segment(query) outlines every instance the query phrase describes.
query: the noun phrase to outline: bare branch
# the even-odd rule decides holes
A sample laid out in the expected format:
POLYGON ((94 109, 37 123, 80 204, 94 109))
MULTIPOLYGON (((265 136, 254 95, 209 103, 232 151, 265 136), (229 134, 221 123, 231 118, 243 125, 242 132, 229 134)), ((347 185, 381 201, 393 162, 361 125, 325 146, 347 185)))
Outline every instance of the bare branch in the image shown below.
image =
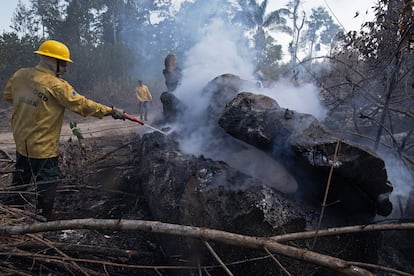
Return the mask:
MULTIPOLYGON (((53 249, 64 258, 68 258, 70 257, 57 248, 52 245, 52 243, 50 243, 46 240, 40 238, 35 235, 28 235, 32 238, 44 244, 50 248, 53 249)), ((76 263, 77 262, 71 261, 72 265, 86 276, 89 276, 89 273, 88 273, 80 266, 76 263)))
MULTIPOLYGON (((106 247, 89 245, 79 244, 71 244, 55 242, 49 242, 50 246, 44 244, 44 243, 32 241, 25 241, 24 243, 20 243, 15 245, 17 249, 26 250, 34 249, 36 250, 43 251, 51 246, 60 250, 64 252, 73 252, 79 253, 83 255, 90 254, 101 255, 120 258, 121 257, 125 258, 138 257, 147 257, 152 255, 149 252, 115 248, 106 247)), ((8 244, 2 244, 0 247, 0 251, 4 251, 12 245, 8 244)))
POLYGON ((380 270, 388 272, 395 274, 406 276, 413 276, 413 274, 404 272, 394 269, 382 266, 370 264, 358 262, 349 262, 351 263, 358 266, 380 270))
POLYGON ((250 248, 261 249, 267 248, 270 252, 282 255, 299 260, 326 267, 347 275, 374 275, 369 271, 353 265, 350 265, 347 261, 315 252, 278 243, 274 239, 263 237, 256 237, 237 234, 211 229, 164 223, 155 221, 112 219, 105 220, 95 219, 76 219, 72 220, 67 220, 11 226, 0 226, 0 235, 14 235, 71 229, 110 230, 139 231, 168 234, 173 235, 180 235, 192 238, 196 238, 207 241, 212 240, 226 244, 250 248))
POLYGON ((414 230, 414 223, 401 223, 397 224, 382 224, 360 225, 343 227, 324 229, 316 231, 310 231, 293 233, 275 236, 270 238, 278 242, 283 242, 295 240, 305 239, 309 239, 313 238, 317 234, 319 237, 324 236, 340 235, 345 234, 361 232, 379 231, 400 230, 414 230))
POLYGON ((282 265, 282 263, 266 248, 264 248, 265 250, 269 255, 281 268, 286 274, 286 275, 291 276, 293 275, 282 265))
POLYGON ((228 268, 218 255, 207 241, 203 241, 205 245, 209 251, 219 263, 221 266, 225 271, 228 275, 232 276, 234 275, 228 268))

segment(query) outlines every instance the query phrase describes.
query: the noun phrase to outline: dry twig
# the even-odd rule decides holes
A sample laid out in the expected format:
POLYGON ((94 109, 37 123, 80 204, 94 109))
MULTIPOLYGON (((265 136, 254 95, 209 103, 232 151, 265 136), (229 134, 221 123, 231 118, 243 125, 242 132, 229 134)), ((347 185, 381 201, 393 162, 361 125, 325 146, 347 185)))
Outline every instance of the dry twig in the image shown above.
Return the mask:
POLYGON ((209 251, 213 256, 219 263, 220 265, 225 271, 228 275, 232 276, 234 275, 228 268, 218 255, 210 245, 207 241, 203 241, 205 245, 209 251))
MULTIPOLYGON (((400 230, 414 230, 414 223, 400 223, 396 224, 379 224, 361 225, 342 227, 331 228, 318 230, 317 234, 319 237, 326 236, 339 235, 352 233, 363 232, 377 231, 400 230)), ((316 231, 308 231, 304 232, 301 232, 278 235, 270 238, 278 242, 283 242, 303 239, 307 239, 314 238, 316 231)))

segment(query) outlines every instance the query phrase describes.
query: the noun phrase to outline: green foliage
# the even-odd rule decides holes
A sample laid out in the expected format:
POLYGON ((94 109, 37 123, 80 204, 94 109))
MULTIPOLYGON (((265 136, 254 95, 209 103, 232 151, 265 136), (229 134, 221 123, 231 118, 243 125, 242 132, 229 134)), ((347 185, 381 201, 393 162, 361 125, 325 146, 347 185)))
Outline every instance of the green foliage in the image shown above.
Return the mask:
POLYGON ((65 18, 60 24, 59 37, 62 36, 61 40, 70 45, 95 45, 98 43, 101 36, 101 33, 98 27, 98 21, 97 17, 94 13, 95 9, 99 7, 94 1, 76 0, 67 1, 66 14, 65 18))
POLYGON ((61 26, 64 16, 64 10, 65 12, 64 5, 58 0, 53 0, 43 1, 31 0, 31 7, 29 10, 33 12, 38 17, 43 28, 43 35, 45 32, 51 37, 57 39, 61 39, 63 34, 60 31, 61 26))
POLYGON ((84 139, 83 135, 79 127, 77 127, 77 123, 75 121, 71 121, 70 124, 70 129, 72 130, 72 134, 76 136, 78 140, 79 141, 83 139, 84 139))
POLYGON ((332 46, 338 35, 341 31, 339 25, 335 24, 332 18, 326 9, 322 7, 318 7, 313 9, 309 18, 306 22, 307 26, 307 30, 304 34, 302 38, 302 46, 309 49, 309 56, 312 57, 313 51, 316 50, 316 51, 320 50, 321 44, 328 46, 332 46))
POLYGON ((275 80, 278 78, 279 72, 279 62, 282 58, 282 52, 281 45, 276 44, 273 39, 273 38, 269 36, 267 38, 265 51, 263 57, 259 62, 258 65, 258 69, 262 73, 264 78, 269 79, 275 80))
POLYGON ((23 4, 19 1, 15 12, 12 18, 12 23, 11 27, 14 31, 22 36, 29 36, 34 37, 42 29, 40 19, 33 7, 28 7, 23 4))
POLYGON ((266 10, 268 1, 266 0, 260 4, 255 1, 247 0, 237 0, 241 8, 236 14, 233 21, 241 24, 252 33, 254 47, 257 53, 256 57, 257 63, 256 71, 267 72, 267 74, 273 74, 273 73, 277 67, 277 62, 282 58, 282 50, 281 45, 277 45, 275 40, 270 36, 268 31, 277 29, 280 30, 288 30, 284 16, 286 11, 285 9, 271 11, 268 15, 266 10))
MULTIPOLYGON (((83 144, 82 145, 82 140, 84 139, 83 135, 80 129, 75 121, 71 121, 69 125, 71 130, 72 130, 72 133, 77 139, 80 151, 81 156, 85 156, 86 154, 86 150, 83 144)), ((71 138, 70 136, 69 141, 72 141, 72 137, 71 138)))

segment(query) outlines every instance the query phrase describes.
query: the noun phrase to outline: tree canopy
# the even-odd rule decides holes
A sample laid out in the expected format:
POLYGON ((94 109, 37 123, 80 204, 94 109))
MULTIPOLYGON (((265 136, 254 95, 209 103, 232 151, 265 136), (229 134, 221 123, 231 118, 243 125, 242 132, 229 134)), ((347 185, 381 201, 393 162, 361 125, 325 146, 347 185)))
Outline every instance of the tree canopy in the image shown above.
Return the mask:
POLYGON ((253 65, 254 73, 262 79, 272 81, 289 77, 297 83, 301 81, 311 81, 318 84, 328 105, 332 110, 332 116, 338 111, 337 107, 351 102, 354 113, 355 126, 358 130, 370 120, 356 120, 360 110, 362 115, 372 119, 369 124, 380 125, 375 139, 376 148, 386 123, 390 132, 411 131, 403 128, 408 124, 396 125, 393 120, 411 120, 414 113, 412 109, 413 66, 412 51, 412 7, 410 1, 379 1, 375 8, 375 18, 373 22, 367 22, 361 30, 346 33, 336 24, 327 10, 322 7, 314 7, 309 14, 301 8, 302 0, 291 0, 281 9, 269 10, 268 1, 242 0, 183 1, 178 8, 174 1, 126 0, 119 1, 101 0, 30 0, 28 5, 18 3, 12 22, 12 31, 0 34, 0 80, 2 87, 16 69, 36 63, 37 57, 32 53, 44 39, 60 40, 69 46, 74 63, 65 77, 86 95, 102 101, 128 104, 129 95, 138 78, 153 82, 163 82, 161 73, 164 57, 173 52, 179 61, 185 60, 188 51, 194 47, 205 33, 205 27, 219 17, 228 29, 239 29, 242 35, 238 39, 238 47, 250 52, 246 56, 253 65), (291 37, 287 54, 278 38, 282 33, 291 37), (321 60, 315 55, 325 49, 326 53, 321 60), (283 60, 288 55, 290 60, 283 60))

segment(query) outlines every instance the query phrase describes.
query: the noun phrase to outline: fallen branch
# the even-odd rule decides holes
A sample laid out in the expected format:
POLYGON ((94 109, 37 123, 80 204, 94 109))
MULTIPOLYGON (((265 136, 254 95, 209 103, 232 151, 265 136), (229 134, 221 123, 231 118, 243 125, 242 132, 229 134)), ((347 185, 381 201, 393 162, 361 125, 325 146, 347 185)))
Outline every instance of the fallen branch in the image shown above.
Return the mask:
POLYGON ((32 276, 32 274, 27 274, 29 273, 22 272, 16 269, 9 268, 1 266, 0 267, 0 272, 3 272, 4 274, 11 275, 28 276, 32 276))
POLYGON ((282 265, 282 264, 266 247, 265 250, 269 255, 278 265, 285 273, 286 275, 291 276, 293 275, 282 265))
POLYGON ((381 270, 386 272, 393 273, 393 275, 394 275, 413 276, 414 275, 410 273, 406 273, 399 270, 394 269, 387 267, 376 265, 364 263, 358 262, 349 262, 355 265, 367 268, 369 268, 377 270, 381 270))
MULTIPOLYGON (((38 261, 42 261, 46 263, 50 263, 65 264, 69 261, 80 262, 91 264, 95 264, 104 266, 112 266, 116 267, 136 269, 151 270, 157 271, 158 270, 193 270, 198 269, 198 267, 192 266, 179 266, 157 265, 144 265, 126 264, 122 264, 110 261, 104 260, 89 259, 73 258, 65 258, 61 256, 45 255, 37 253, 19 252, 13 251, 15 252, 0 252, 0 256, 4 256, 11 257, 9 256, 17 257, 28 258, 38 261)), ((216 268, 219 266, 203 266, 204 269, 216 268)))
MULTIPOLYGON (((69 259, 70 257, 66 254, 52 245, 49 241, 45 240, 40 238, 35 235, 30 235, 28 236, 44 244, 50 248, 51 249, 52 249, 64 258, 65 258, 69 259)), ((89 276, 89 273, 83 268, 80 265, 73 261, 70 261, 71 265, 76 269, 86 276, 89 276)), ((69 273, 73 274, 68 268, 67 268, 69 273)))
MULTIPOLYGON (((80 275, 79 273, 85 274, 85 275, 89 276, 93 275, 94 276, 102 275, 96 271, 83 267, 77 266, 79 265, 74 265, 74 262, 85 262, 106 265, 106 263, 92 260, 87 260, 79 259, 68 257, 48 255, 41 254, 21 251, 14 251, 12 252, 0 252, 0 256, 7 256, 8 258, 13 257, 22 259, 26 259, 31 262, 45 263, 42 266, 44 270, 47 265, 52 265, 60 267, 67 270, 67 275, 80 275)), ((121 266, 118 264, 111 264, 109 265, 115 265, 121 266)), ((19 273, 25 273, 20 271, 19 271, 19 273)), ((16 275, 20 275, 17 272, 16 275)))
POLYGON ((14 162, 14 160, 8 152, 4 150, 0 149, 0 154, 1 154, 9 159, 2 159, 2 161, 14 162))
POLYGON ((209 251, 213 256, 219 263, 222 268, 224 269, 227 274, 227 275, 232 276, 234 275, 228 268, 218 255, 207 241, 203 241, 205 245, 209 251))
MULTIPOLYGON (((149 252, 132 250, 103 247, 90 245, 74 244, 58 243, 54 242, 50 242, 51 246, 65 252, 74 253, 78 254, 83 256, 87 254, 110 257, 123 258, 130 258, 149 257, 153 255, 149 252)), ((51 247, 49 247, 42 243, 31 241, 25 241, 25 242, 13 245, 17 248, 23 250, 35 250, 42 251, 51 247)), ((10 248, 12 246, 9 244, 0 245, 0 251, 2 251, 10 248)))
POLYGON ((135 220, 118 220, 110 219, 106 220, 92 219, 77 219, 73 220, 67 220, 11 226, 0 226, 0 235, 14 235, 52 231, 57 231, 71 229, 109 230, 140 231, 176 235, 180 235, 192 238, 196 238, 207 241, 212 240, 231 245, 240 246, 249 248, 262 249, 267 248, 270 252, 282 255, 317 265, 323 266, 347 275, 374 275, 369 271, 353 265, 346 261, 341 259, 302 249, 287 245, 281 244, 270 238, 248 236, 210 229, 172 224, 164 223, 155 221, 135 220))
POLYGON ((315 231, 310 231, 293 233, 269 237, 273 240, 279 242, 283 242, 295 240, 307 239, 314 238, 316 234, 320 237, 325 236, 329 236, 345 234, 360 232, 381 231, 398 230, 414 230, 414 223, 400 223, 396 224, 378 224, 362 225, 342 227, 332 228, 315 231))

